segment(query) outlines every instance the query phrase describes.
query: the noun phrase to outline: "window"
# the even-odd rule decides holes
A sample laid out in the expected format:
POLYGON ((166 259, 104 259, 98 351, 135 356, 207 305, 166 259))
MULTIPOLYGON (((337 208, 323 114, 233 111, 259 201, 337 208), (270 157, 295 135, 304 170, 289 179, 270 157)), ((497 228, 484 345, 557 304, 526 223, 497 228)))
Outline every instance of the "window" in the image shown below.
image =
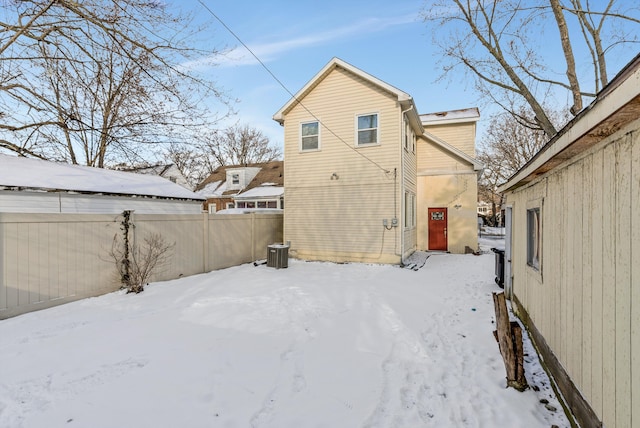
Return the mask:
POLYGON ((416 199, 415 194, 409 192, 405 192, 405 217, 404 228, 412 228, 416 226, 416 199))
POLYGON ((232 184, 239 184, 239 174, 232 174, 232 184))
POLYGON ((267 201, 267 208, 277 208, 277 201, 267 201))
POLYGON ((239 202, 241 201, 237 202, 237 208, 246 208, 246 202, 239 202))
POLYGON ((231 209, 235 208, 235 207, 234 203, 230 202, 226 203, 226 209, 231 209))
POLYGON ((361 115, 357 116, 357 146, 363 145, 376 144, 378 143, 378 114, 369 114, 367 115, 361 115))
POLYGON ((265 201, 257 201, 257 208, 267 208, 267 202, 265 201))
POLYGON ((540 214, 540 208, 527 209, 527 264, 537 270, 540 270, 541 233, 540 214))
POLYGON ((315 121, 316 122, 301 123, 301 151, 319 150, 319 122, 315 121))

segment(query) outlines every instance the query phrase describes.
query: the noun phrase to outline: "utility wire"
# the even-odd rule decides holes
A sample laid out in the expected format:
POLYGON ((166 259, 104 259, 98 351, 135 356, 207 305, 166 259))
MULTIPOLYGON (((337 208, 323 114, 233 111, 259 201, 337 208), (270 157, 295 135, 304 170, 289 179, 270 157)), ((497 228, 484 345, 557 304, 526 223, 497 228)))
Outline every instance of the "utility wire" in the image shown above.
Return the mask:
POLYGON ((264 63, 233 31, 230 27, 207 6, 202 0, 197 1, 241 44, 256 60, 277 83, 301 106, 320 124, 342 143, 350 149, 374 165, 386 174, 391 174, 390 170, 384 168, 361 152, 357 150, 350 144, 345 141, 323 122, 308 108, 296 96, 264 63))

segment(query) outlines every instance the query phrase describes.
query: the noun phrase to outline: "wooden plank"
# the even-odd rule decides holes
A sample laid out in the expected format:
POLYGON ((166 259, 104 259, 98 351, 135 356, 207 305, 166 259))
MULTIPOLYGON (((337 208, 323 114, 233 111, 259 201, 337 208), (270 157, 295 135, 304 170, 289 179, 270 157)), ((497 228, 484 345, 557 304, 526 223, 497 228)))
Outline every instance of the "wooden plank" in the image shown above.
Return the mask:
POLYGON ((616 143, 618 149, 616 155, 617 168, 616 173, 616 215, 618 219, 616 223, 616 264, 615 269, 616 285, 615 302, 616 310, 615 333, 616 345, 615 374, 616 388, 616 427, 631 427, 631 385, 630 378, 632 373, 630 356, 631 352, 631 334, 630 330, 631 316, 631 261, 630 257, 631 251, 630 233, 631 229, 631 137, 627 135, 616 143))
POLYGON ((603 324, 602 328, 603 346, 603 403, 602 418, 604 426, 615 426, 615 405, 616 401, 615 372, 616 345, 615 340, 615 293, 616 287, 615 268, 615 180, 615 157, 614 144, 605 147, 603 154, 603 198, 602 205, 604 213, 603 218, 603 243, 602 254, 603 290, 603 324))
POLYGON ((516 378, 516 368, 514 364, 515 358, 513 350, 513 344, 511 336, 511 330, 509 316, 506 304, 504 293, 495 293, 494 291, 493 295, 495 315, 496 315, 496 326, 498 334, 499 348, 505 364, 507 382, 514 381, 516 378))
POLYGON ((602 329, 603 307, 603 213, 604 206, 603 199, 603 152, 599 151, 593 154, 593 173, 591 182, 593 190, 592 197, 592 226, 591 251, 592 257, 591 262, 592 282, 591 286, 592 304, 592 335, 591 351, 592 359, 592 387, 591 404, 596 414, 602 419, 603 403, 603 333, 602 329))
POLYGON ((592 236, 592 215, 593 209, 592 200, 593 186, 591 182, 593 175, 593 157, 589 156, 583 159, 583 178, 582 205, 581 209, 582 215, 582 235, 581 244, 582 254, 582 284, 578 285, 582 288, 582 353, 581 371, 582 373, 582 386, 581 391, 590 399, 592 395, 592 352, 593 348, 592 331, 592 289, 591 285, 592 279, 592 250, 591 246, 592 236))
POLYGON ((631 378, 631 395, 632 423, 636 424, 640 424, 640 285, 640 263, 636 262, 640 259, 640 134, 636 131, 629 137, 633 138, 632 144, 631 185, 631 254, 630 256, 633 261, 631 268, 631 291, 631 365, 632 369, 631 378))
POLYGON ((571 279, 569 283, 571 294, 573 330, 571 334, 571 359, 573 363, 571 374, 574 382, 582 389, 584 384, 582 377, 582 357, 585 351, 591 351, 583 348, 583 319, 582 315, 583 297, 583 283, 582 272, 584 267, 582 261, 583 206, 582 202, 583 194, 583 177, 582 162, 574 164, 573 170, 574 190, 573 203, 569 208, 568 216, 572 221, 571 236, 572 247, 571 256, 571 279))

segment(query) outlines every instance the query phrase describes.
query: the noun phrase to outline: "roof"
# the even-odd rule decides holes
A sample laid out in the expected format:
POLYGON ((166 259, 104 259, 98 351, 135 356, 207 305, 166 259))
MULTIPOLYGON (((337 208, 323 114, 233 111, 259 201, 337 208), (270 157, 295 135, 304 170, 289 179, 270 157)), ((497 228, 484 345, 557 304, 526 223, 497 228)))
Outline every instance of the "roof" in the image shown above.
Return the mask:
POLYGON ((453 146, 445 141, 430 133, 425 131, 423 137, 431 141, 439 147, 444 150, 473 165, 474 171, 479 171, 483 169, 484 165, 477 159, 467 154, 461 150, 453 146))
POLYGON ((236 195, 236 199, 264 198, 271 197, 281 197, 284 193, 284 188, 279 186, 269 185, 271 184, 265 184, 251 189, 236 195))
POLYGON ((480 118, 479 108, 475 107, 455 110, 421 114, 420 116, 423 126, 432 125, 451 124, 455 123, 474 122, 478 121, 480 118))
POLYGON ((149 196, 165 198, 197 200, 203 200, 204 198, 170 181, 155 175, 136 174, 127 172, 82 166, 0 154, 0 187, 49 191, 63 191, 85 193, 96 193, 118 195, 126 195, 149 196))
POLYGON ((640 55, 638 55, 613 78, 606 87, 600 91, 593 102, 583 110, 560 131, 528 162, 507 181, 497 189, 501 192, 512 190, 534 180, 538 177, 578 154, 583 152, 619 130, 640 116, 640 55))
POLYGON ((220 197, 226 194, 234 194, 239 193, 236 190, 226 191, 226 173, 227 169, 245 168, 260 168, 260 170, 251 182, 240 192, 245 192, 266 183, 282 187, 284 183, 284 161, 272 161, 264 163, 256 163, 244 165, 232 165, 219 167, 208 177, 196 187, 195 192, 205 197, 220 197))
POLYGON ((405 111, 410 109, 409 117, 413 126, 421 132, 422 128, 414 102, 413 98, 407 93, 379 79, 336 57, 334 57, 282 107, 274 114, 273 119, 282 125, 284 123, 285 115, 294 107, 322 81, 326 77, 337 68, 343 69, 374 85, 395 97, 405 111))

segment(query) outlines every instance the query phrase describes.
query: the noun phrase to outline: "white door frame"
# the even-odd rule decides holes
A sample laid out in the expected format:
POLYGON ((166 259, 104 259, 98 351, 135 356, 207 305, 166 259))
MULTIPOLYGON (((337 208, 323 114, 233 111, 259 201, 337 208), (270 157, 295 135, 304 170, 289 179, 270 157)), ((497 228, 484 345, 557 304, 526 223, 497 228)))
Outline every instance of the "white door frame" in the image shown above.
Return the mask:
POLYGON ((512 225, 513 206, 508 204, 505 208, 505 244, 504 267, 504 286, 505 294, 508 299, 511 299, 513 295, 512 282, 512 225))

